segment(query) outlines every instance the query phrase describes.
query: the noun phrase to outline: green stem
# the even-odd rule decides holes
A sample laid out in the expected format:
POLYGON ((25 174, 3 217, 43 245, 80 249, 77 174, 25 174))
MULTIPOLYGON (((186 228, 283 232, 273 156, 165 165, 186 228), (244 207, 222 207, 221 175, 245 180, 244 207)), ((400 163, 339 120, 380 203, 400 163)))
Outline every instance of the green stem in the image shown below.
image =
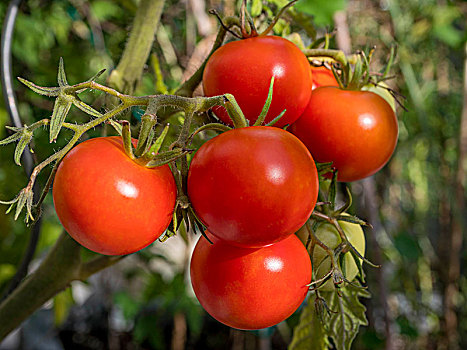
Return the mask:
POLYGON ((130 94, 134 91, 143 71, 144 66, 149 56, 150 51, 152 47, 156 31, 158 26, 165 1, 163 0, 140 0, 138 8, 133 23, 131 32, 122 57, 115 70, 113 70, 109 78, 109 84, 118 90, 130 94))

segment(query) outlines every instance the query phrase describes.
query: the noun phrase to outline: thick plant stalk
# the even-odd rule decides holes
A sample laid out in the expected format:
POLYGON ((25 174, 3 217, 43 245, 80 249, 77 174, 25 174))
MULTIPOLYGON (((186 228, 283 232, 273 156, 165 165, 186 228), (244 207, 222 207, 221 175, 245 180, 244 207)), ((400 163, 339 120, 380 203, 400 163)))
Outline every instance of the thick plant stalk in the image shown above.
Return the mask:
POLYGON ((48 300, 61 291, 68 287, 73 280, 85 280, 91 275, 117 262, 121 257, 100 256, 87 262, 81 262, 81 246, 76 242, 64 231, 52 249, 36 271, 27 277, 19 287, 0 304, 0 341, 16 328, 37 309, 48 300))
POLYGON ((149 56, 164 5, 165 0, 141 0, 133 22, 133 26, 123 54, 120 61, 115 70, 113 70, 109 78, 109 84, 121 92, 128 94, 132 94, 142 74, 144 66, 149 56))
POLYGON ((80 254, 81 248, 68 234, 64 233, 57 241, 55 245, 37 270, 25 279, 21 285, 0 304, 0 340, 21 324, 23 320, 29 316, 44 303, 56 294, 67 287, 72 280, 77 279, 80 266, 80 254))

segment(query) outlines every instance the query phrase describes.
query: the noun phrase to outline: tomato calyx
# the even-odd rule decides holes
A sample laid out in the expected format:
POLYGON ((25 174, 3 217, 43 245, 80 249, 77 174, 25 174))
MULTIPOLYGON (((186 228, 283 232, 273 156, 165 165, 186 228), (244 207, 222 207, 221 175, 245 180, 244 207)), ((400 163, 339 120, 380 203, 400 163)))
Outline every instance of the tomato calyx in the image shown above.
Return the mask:
POLYGON ((288 9, 294 5, 298 0, 293 0, 288 3, 282 7, 267 28, 260 33, 259 34, 251 14, 247 11, 246 0, 243 0, 241 6, 239 18, 235 17, 228 17, 229 23, 225 23, 226 21, 222 19, 219 13, 215 9, 211 9, 209 12, 210 14, 215 15, 220 25, 227 31, 231 34, 238 39, 246 39, 254 37, 263 36, 270 34, 274 27, 285 12, 288 9), (238 27, 239 31, 238 33, 230 28, 234 26, 238 27))
POLYGON ((323 66, 332 71, 340 89, 346 90, 363 91, 370 91, 379 95, 385 99, 391 107, 395 110, 395 103, 405 110, 407 110, 401 101, 407 98, 385 84, 385 81, 393 78, 389 73, 393 63, 396 53, 394 47, 392 47, 389 55, 388 62, 381 72, 373 72, 370 70, 371 60, 376 47, 374 47, 369 51, 368 56, 364 51, 359 50, 354 54, 346 56, 342 51, 328 48, 330 34, 327 33, 324 38, 318 40, 312 44, 310 48, 303 50, 313 67, 321 67, 323 66), (325 44, 324 48, 315 48, 314 45, 320 45, 323 41, 325 44))
POLYGON ((140 132, 140 136, 136 142, 131 138, 130 123, 126 120, 122 120, 118 122, 122 126, 121 135, 125 154, 131 159, 142 166, 149 168, 153 168, 165 165, 174 161, 195 150, 179 147, 158 153, 167 134, 169 129, 169 125, 167 125, 157 139, 153 140, 155 135, 153 128, 155 125, 155 121, 143 116, 143 120, 140 132))

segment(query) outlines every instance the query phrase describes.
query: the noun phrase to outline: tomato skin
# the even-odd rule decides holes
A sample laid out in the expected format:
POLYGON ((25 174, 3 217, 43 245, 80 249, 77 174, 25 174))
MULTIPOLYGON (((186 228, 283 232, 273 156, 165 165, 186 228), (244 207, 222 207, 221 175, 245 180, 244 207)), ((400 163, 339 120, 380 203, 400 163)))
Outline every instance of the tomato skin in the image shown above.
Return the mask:
POLYGON ((53 186, 53 198, 56 212, 62 224, 68 233, 83 246, 95 252, 108 255, 120 255, 133 253, 149 245, 165 231, 171 220, 176 198, 176 186, 172 173, 167 165, 161 167, 150 169, 136 163, 125 154, 120 137, 101 137, 87 140, 74 147, 64 158, 58 167, 53 186))
POLYGON ((260 247, 279 241, 297 230, 306 222, 316 203, 319 186, 316 167, 310 154, 306 148, 295 136, 284 130, 272 127, 259 126, 236 129, 225 132, 206 142, 195 154, 190 165, 187 188, 190 201, 197 215, 212 234, 233 244, 246 247, 260 247))
POLYGON ((213 238, 212 246, 204 237, 200 238, 193 252, 190 266, 191 280, 194 291, 201 304, 209 314, 219 321, 233 328, 244 329, 259 329, 272 326, 286 319, 298 308, 305 298, 308 290, 307 284, 311 282, 311 262, 305 247, 294 234, 277 243, 261 248, 253 249, 232 246, 223 241, 213 238))
MULTIPOLYGON (((267 97, 272 76, 275 77, 272 102, 265 121, 266 123, 277 117, 284 109, 288 110, 274 126, 280 127, 294 122, 301 114, 309 101, 312 85, 311 72, 307 58, 294 44, 286 39, 275 36, 265 36, 263 37, 254 37, 227 43, 214 52, 207 63, 203 75, 203 88, 206 96, 213 96, 228 93, 232 94, 241 108, 246 118, 253 124, 260 114, 267 97)), ((231 120, 223 106, 213 109, 222 122, 232 125, 231 120)))
POLYGON ((312 89, 315 89, 322 86, 331 86, 338 87, 339 85, 337 81, 334 76, 333 72, 329 69, 324 66, 314 67, 316 66, 311 66, 312 74, 312 83, 313 81, 312 89))
POLYGON ((396 115, 388 103, 377 94, 367 91, 354 91, 344 90, 334 87, 321 87, 314 90, 307 108, 299 119, 288 130, 295 135, 307 146, 315 160, 319 162, 333 162, 333 166, 338 169, 338 180, 345 182, 360 180, 377 172, 386 164, 393 153, 397 142, 398 126, 396 115))

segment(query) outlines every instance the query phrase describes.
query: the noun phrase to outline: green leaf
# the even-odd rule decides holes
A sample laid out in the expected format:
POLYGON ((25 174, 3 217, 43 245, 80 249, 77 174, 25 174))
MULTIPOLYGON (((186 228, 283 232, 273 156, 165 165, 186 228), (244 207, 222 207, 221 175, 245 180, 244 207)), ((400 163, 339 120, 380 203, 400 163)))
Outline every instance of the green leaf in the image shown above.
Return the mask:
POLYGON ((365 289, 348 284, 343 288, 340 289, 340 293, 335 292, 323 293, 325 299, 331 310, 336 311, 325 315, 324 319, 328 332, 327 334, 332 338, 337 350, 350 350, 352 343, 358 332, 360 326, 364 326, 368 325, 365 313, 367 308, 360 302, 359 297, 370 298, 370 293, 365 289))
POLYGON ((338 11, 346 10, 345 9, 347 5, 347 0, 337 0, 333 1, 325 0, 300 0, 294 7, 295 10, 307 14, 314 16, 314 23, 319 26, 333 25, 333 15, 338 11))
POLYGON ((256 17, 260 15, 262 11, 262 1, 260 0, 252 0, 251 3, 251 8, 250 12, 252 17, 256 17))
POLYGON ((50 123, 50 132, 49 141, 51 142, 55 141, 59 133, 72 104, 72 100, 61 96, 56 99, 54 106, 53 112, 50 123))
POLYGON ((300 318, 299 324, 294 329, 293 337, 288 349, 291 350, 322 350, 328 348, 329 344, 325 329, 316 311, 315 306, 316 295, 314 293, 309 297, 307 305, 303 309, 300 318))

